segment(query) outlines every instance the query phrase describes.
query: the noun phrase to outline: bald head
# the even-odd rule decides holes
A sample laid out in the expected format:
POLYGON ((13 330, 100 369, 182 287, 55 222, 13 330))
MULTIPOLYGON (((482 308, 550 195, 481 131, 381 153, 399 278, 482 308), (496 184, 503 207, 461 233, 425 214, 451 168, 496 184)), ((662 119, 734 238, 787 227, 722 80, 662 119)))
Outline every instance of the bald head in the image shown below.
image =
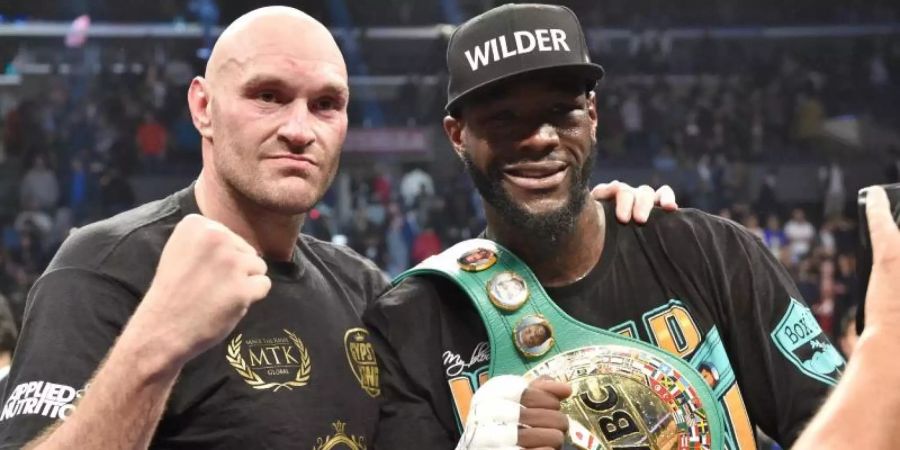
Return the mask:
MULTIPOLYGON (((203 167, 198 186, 215 186, 208 192, 218 192, 224 198, 238 197, 269 212, 294 217, 310 210, 322 196, 334 178, 348 125, 347 109, 350 94, 346 67, 339 48, 327 28, 309 15, 290 7, 268 7, 255 10, 237 19, 221 34, 211 53, 205 76, 194 78, 188 91, 188 102, 194 123, 202 138, 203 167)), ((290 231, 296 237, 296 220, 291 220, 290 231)))
POLYGON ((332 35, 324 25, 309 15, 294 8, 283 6, 270 6, 254 10, 238 18, 223 31, 214 46, 207 64, 205 78, 212 81, 221 73, 233 69, 242 69, 252 62, 255 57, 286 53, 295 58, 333 64, 346 74, 343 57, 332 35))

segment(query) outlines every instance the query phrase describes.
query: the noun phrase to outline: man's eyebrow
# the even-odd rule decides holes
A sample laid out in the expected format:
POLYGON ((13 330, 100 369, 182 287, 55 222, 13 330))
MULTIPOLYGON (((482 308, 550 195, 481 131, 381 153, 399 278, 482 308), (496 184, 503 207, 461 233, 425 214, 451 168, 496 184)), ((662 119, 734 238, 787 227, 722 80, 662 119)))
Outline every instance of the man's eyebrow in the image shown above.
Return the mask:
POLYGON ((281 77, 265 74, 257 74, 242 82, 241 86, 246 89, 251 89, 265 86, 280 87, 288 87, 289 83, 281 77))
POLYGON ((327 82, 318 89, 320 92, 338 97, 347 98, 349 95, 349 88, 345 84, 334 82, 327 82))
MULTIPOLYGON (((285 89, 295 87, 290 81, 280 76, 268 74, 256 74, 241 83, 242 90, 251 90, 264 87, 281 88, 285 89)), ((320 94, 332 95, 336 97, 346 98, 349 97, 349 89, 346 84, 333 81, 329 81, 324 83, 315 90, 320 94)))

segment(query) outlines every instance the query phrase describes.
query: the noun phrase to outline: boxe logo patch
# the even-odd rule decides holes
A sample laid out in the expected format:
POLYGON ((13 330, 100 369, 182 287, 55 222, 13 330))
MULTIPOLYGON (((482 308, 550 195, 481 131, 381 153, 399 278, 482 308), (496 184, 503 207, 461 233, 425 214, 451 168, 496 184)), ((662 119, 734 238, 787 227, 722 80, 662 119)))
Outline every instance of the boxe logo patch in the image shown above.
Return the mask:
POLYGON ((797 368, 810 377, 831 385, 835 385, 845 364, 844 360, 821 329, 810 310, 796 299, 791 298, 791 302, 784 316, 772 332, 771 337, 778 348, 797 368))

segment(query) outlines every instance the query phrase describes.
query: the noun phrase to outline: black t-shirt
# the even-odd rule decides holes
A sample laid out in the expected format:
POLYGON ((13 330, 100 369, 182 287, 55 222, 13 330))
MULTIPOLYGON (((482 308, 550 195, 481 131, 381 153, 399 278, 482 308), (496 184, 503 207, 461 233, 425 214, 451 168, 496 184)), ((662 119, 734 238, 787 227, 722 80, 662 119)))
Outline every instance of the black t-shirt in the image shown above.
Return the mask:
MULTIPOLYGON (((187 363, 176 383, 152 443, 153 448, 227 449, 326 448, 337 441, 356 443, 359 449, 371 442, 377 416, 378 373, 368 336, 359 319, 366 305, 387 288, 387 280, 373 264, 347 249, 300 235, 291 262, 268 262, 272 288, 266 298, 252 306, 227 339, 187 363)), ((24 325, 0 411, 0 448, 18 448, 58 419, 66 417, 148 288, 164 245, 176 224, 187 214, 199 212, 191 187, 160 201, 153 202, 107 220, 84 227, 69 237, 29 294, 24 325)))
MULTIPOLYGON (((785 445, 792 443, 823 400, 844 364, 813 320, 789 276, 758 239, 737 224, 689 208, 675 213, 654 212, 645 226, 619 224, 614 217, 614 206, 605 202, 606 226, 605 245, 599 262, 586 277, 568 286, 546 289, 550 297, 567 313, 582 322, 639 338, 678 355, 692 363, 710 382, 721 405, 726 409, 727 449, 753 449, 754 424, 785 445)), ((363 319, 370 328, 382 368, 383 403, 376 443, 379 449, 453 449, 473 391, 486 380, 490 357, 486 330, 471 302, 452 281, 436 276, 418 276, 404 280, 370 306, 363 319)))

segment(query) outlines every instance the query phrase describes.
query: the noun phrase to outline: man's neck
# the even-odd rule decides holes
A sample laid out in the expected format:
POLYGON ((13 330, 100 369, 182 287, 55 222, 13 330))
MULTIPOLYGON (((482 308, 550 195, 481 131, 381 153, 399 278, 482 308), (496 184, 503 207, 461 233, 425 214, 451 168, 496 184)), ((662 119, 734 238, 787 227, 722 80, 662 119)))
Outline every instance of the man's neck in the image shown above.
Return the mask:
POLYGON ((586 276, 598 262, 604 245, 606 224, 603 205, 591 199, 587 199, 585 206, 576 218, 574 226, 569 232, 556 236, 553 242, 547 242, 548 236, 536 236, 517 225, 508 223, 493 209, 487 207, 488 236, 510 250, 525 262, 544 286, 552 287, 570 284, 586 276))
POLYGON ((221 181, 204 169, 201 173, 195 185, 195 196, 199 209, 205 217, 218 221, 243 238, 259 252, 263 257, 278 261, 291 261, 300 227, 305 215, 288 216, 276 213, 257 204, 226 187, 221 181))

